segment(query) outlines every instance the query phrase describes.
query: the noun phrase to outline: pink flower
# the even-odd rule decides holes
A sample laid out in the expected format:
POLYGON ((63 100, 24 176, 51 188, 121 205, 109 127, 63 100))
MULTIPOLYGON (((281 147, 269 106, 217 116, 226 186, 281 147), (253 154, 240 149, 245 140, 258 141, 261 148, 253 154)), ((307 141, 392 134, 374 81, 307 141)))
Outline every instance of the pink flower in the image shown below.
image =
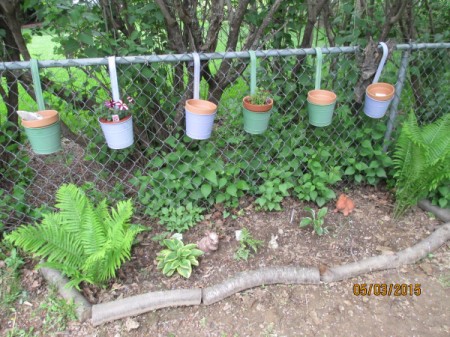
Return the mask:
POLYGON ((116 102, 115 102, 112 100, 107 100, 106 102, 105 100, 105 104, 104 102, 105 107, 110 108, 114 108, 116 102))
POLYGON ((134 104, 135 103, 134 99, 130 96, 128 96, 127 99, 130 104, 134 104))
POLYGON ((115 106, 120 110, 129 110, 129 108, 126 104, 121 101, 123 100, 118 100, 120 101, 115 102, 115 106))

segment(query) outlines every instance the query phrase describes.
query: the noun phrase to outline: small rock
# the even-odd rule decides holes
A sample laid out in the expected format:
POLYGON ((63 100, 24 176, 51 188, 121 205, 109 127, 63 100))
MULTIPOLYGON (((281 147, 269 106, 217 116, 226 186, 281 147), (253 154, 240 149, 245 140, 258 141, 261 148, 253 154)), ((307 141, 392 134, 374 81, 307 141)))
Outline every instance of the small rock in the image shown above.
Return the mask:
POLYGON ((349 310, 348 313, 350 317, 353 317, 354 314, 352 310, 349 310))
POLYGON ((2 260, 0 262, 0 268, 5 268, 6 267, 6 263, 2 260))
POLYGON ((345 307, 343 305, 339 305, 338 309, 340 313, 343 313, 345 311, 345 307))
POLYGON ((394 253, 390 247, 384 246, 377 246, 376 249, 377 251, 381 251, 382 255, 393 255, 394 253))
POLYGON ((365 303, 369 301, 369 298, 367 297, 363 297, 362 301, 363 299, 363 303, 364 301, 365 303))
POLYGON ((260 303, 258 305, 257 303, 256 310, 259 311, 265 311, 266 309, 264 305, 260 303))
POLYGON ((318 317, 316 312, 315 311, 311 311, 309 314, 309 315, 312 319, 314 323, 314 324, 318 325, 322 322, 321 321, 318 317))
POLYGON ((171 238, 180 240, 181 242, 183 239, 183 235, 180 233, 174 233, 171 237, 171 238))
POLYGON ((130 332, 132 330, 138 329, 140 325, 137 321, 130 318, 127 318, 126 322, 125 323, 125 328, 127 332, 130 332))
POLYGON ((242 237, 242 230, 236 230, 235 232, 235 236, 237 241, 240 241, 242 237))
POLYGON ((381 219, 384 221, 389 221, 392 219, 387 215, 386 215, 381 219))
POLYGON ((284 234, 284 230, 280 228, 279 227, 278 232, 280 235, 284 234))

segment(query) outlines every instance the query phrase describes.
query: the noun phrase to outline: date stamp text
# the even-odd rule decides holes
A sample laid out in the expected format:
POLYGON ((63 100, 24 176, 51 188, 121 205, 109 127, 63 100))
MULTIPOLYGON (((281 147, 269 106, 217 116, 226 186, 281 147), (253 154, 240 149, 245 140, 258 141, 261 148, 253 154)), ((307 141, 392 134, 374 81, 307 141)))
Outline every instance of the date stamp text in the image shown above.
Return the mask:
POLYGON ((368 284, 364 283, 355 283, 353 286, 353 294, 356 296, 420 296, 422 291, 421 290, 421 284, 402 284, 372 283, 368 284))

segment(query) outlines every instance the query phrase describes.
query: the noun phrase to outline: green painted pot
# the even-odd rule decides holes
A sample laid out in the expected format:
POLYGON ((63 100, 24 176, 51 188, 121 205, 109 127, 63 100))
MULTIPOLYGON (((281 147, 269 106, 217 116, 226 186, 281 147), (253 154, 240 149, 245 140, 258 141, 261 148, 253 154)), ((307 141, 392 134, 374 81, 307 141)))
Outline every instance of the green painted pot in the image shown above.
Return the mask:
POLYGON ((308 101, 308 107, 309 123, 314 126, 319 127, 324 127, 330 125, 332 121, 332 118, 336 102, 326 105, 320 105, 314 104, 308 101))
POLYGON ((61 143, 60 120, 54 123, 45 127, 31 128, 24 127, 26 134, 31 145, 33 151, 37 154, 49 154, 54 153, 61 150, 61 143))
POLYGON ((324 90, 316 89, 308 92, 308 107, 309 123, 314 126, 321 127, 327 126, 331 124, 333 114, 337 98, 336 94, 328 90, 324 90))
POLYGON ((262 134, 267 130, 271 114, 271 111, 265 112, 266 113, 253 112, 243 108, 244 120, 244 130, 249 133, 254 134, 262 134))
POLYGON ((247 132, 251 134, 262 134, 267 130, 272 110, 273 104, 273 100, 268 98, 267 104, 263 105, 257 105, 251 104, 249 100, 251 98, 247 95, 243 100, 244 129, 247 132))

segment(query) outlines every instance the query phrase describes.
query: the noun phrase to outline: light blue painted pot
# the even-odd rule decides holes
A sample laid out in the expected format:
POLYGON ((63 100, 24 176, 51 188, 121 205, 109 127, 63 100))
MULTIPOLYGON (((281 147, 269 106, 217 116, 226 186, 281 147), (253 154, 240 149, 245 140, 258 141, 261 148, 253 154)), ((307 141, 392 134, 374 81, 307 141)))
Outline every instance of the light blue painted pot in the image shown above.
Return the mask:
POLYGON ((217 109, 217 105, 211 102, 205 100, 195 99, 191 99, 186 101, 185 109, 186 129, 186 135, 193 139, 200 140, 208 139, 211 135, 215 117, 217 109))
POLYGON ((392 100, 392 97, 390 100, 382 101, 376 100, 372 98, 366 94, 364 108, 364 113, 368 116, 372 118, 378 119, 383 117, 385 114, 392 100))

